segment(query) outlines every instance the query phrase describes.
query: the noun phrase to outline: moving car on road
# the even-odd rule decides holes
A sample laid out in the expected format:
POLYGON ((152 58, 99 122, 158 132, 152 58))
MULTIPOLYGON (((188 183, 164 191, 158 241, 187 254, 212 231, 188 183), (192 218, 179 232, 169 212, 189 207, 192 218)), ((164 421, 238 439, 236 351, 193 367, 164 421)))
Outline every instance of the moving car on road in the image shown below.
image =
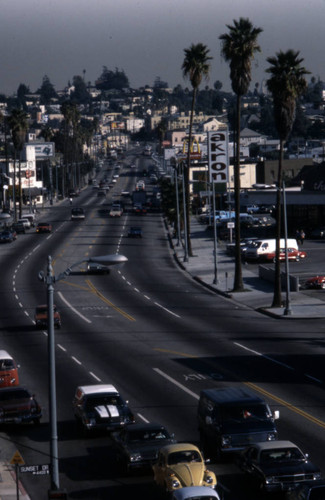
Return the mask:
MULTIPOLYGON (((287 249, 288 255, 288 259, 291 261, 301 261, 299 260, 304 259, 307 257, 307 253, 305 251, 301 251, 294 248, 289 248, 287 249)), ((266 255, 265 258, 267 261, 271 261, 275 262, 276 257, 276 253, 275 252, 271 252, 266 255)), ((279 260, 284 262, 286 253, 285 248, 280 248, 280 253, 279 260)))
POLYGON ((16 240, 17 236, 16 232, 8 229, 3 231, 0 234, 0 243, 10 243, 16 240))
POLYGON ((320 469, 308 460, 308 455, 305 455, 295 444, 290 441, 281 440, 273 442, 255 443, 242 452, 238 459, 238 466, 247 474, 249 474, 259 489, 265 492, 287 491, 294 488, 300 484, 312 480, 317 480, 321 478, 320 469))
POLYGON ((118 430, 128 424, 135 423, 134 415, 128 406, 128 402, 124 400, 116 388, 110 384, 96 384, 94 385, 78 386, 75 393, 72 404, 74 414, 76 419, 81 425, 85 431, 101 430, 110 431, 118 430))
POLYGON ((42 410, 34 395, 27 389, 20 386, 10 387, 0 389, 0 424, 19 424, 32 422, 36 424, 39 424, 42 414, 42 410))
POLYGON ((131 226, 128 231, 128 237, 135 238, 142 238, 142 228, 138 226, 131 226))
POLYGON ((71 211, 71 220, 84 220, 85 218, 85 214, 83 209, 81 208, 73 208, 71 211))
POLYGON ((302 285, 302 288, 309 289, 325 289, 325 275, 318 275, 307 279, 302 285))
MULTIPOLYGON (((48 326, 48 306, 46 305, 38 305, 36 308, 34 318, 37 327, 40 328, 47 328, 48 326)), ((56 305, 54 305, 53 308, 54 322, 54 326, 59 329, 61 328, 61 317, 59 312, 57 309, 56 305)))
POLYGON ((156 423, 142 423, 124 427, 120 432, 113 433, 112 436, 117 453, 117 459, 127 471, 149 467, 157 458, 159 449, 164 446, 175 443, 174 436, 170 434, 164 426, 156 423))
POLYGON ((52 231, 52 225, 48 222, 40 222, 37 224, 36 231, 38 233, 51 233, 52 231))
POLYGON ((165 492, 171 493, 175 490, 188 486, 202 486, 215 488, 217 481, 214 472, 207 470, 203 457, 199 448, 192 444, 186 443, 177 443, 162 447, 159 451, 157 461, 153 464, 154 480, 157 485, 161 487, 165 492))

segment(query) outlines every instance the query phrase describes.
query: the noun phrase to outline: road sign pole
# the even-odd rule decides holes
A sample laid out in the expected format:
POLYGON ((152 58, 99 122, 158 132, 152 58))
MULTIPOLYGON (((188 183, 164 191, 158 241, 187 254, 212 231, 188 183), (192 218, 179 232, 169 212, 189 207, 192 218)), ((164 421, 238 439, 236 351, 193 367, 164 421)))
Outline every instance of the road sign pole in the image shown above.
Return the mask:
POLYGON ((16 494, 17 500, 19 500, 19 465, 17 462, 15 465, 16 481, 16 494))

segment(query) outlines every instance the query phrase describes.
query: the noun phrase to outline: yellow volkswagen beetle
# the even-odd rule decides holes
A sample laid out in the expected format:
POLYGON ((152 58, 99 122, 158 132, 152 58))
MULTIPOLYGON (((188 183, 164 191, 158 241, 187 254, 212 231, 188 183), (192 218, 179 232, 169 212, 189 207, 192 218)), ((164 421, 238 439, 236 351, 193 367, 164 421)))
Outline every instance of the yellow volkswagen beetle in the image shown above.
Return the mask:
POLYGON ((154 480, 159 487, 163 488, 166 492, 170 493, 183 487, 194 486, 203 486, 215 488, 217 482, 215 474, 211 471, 207 469, 201 451, 195 445, 187 443, 178 443, 165 446, 160 449, 157 460, 153 465, 154 480))

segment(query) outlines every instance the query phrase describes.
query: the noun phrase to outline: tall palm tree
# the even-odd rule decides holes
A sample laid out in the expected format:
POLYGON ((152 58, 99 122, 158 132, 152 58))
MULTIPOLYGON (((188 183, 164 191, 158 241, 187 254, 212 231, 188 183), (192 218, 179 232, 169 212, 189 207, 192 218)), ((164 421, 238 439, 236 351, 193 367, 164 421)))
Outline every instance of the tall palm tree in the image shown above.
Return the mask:
POLYGON ((280 261, 279 257, 280 253, 281 223, 281 193, 283 170, 282 166, 283 160, 283 152, 284 144, 290 134, 295 119, 296 109, 296 102, 299 96, 303 94, 307 87, 307 82, 304 76, 309 73, 301 64, 304 59, 299 57, 299 52, 289 50, 285 52, 280 51, 276 56, 267 58, 267 61, 271 66, 265 71, 272 76, 267 80, 267 88, 271 92, 273 99, 273 107, 275 123, 278 133, 280 141, 279 163, 277 181, 276 211, 277 215, 276 222, 276 255, 275 272, 274 293, 272 307, 281 307, 281 284, 280 261))
POLYGON ((189 132, 189 136, 187 158, 187 167, 184 171, 185 197, 186 207, 187 245, 188 255, 192 257, 192 250, 190 234, 190 194, 189 183, 190 161, 190 156, 192 140, 193 118, 196 99, 198 89, 203 77, 208 78, 210 67, 209 61, 213 57, 208 56, 209 50, 206 46, 201 43, 195 44, 197 45, 192 44, 189 49, 184 49, 185 57, 182 65, 182 69, 184 78, 188 77, 191 83, 193 89, 191 110, 189 132))
POLYGON ((222 46, 221 53, 225 60, 230 63, 230 76, 233 90, 237 97, 236 110, 236 151, 234 169, 235 227, 235 274, 233 291, 243 291, 242 268, 240 246, 240 132, 241 110, 241 97, 247 93, 251 80, 251 65, 255 52, 260 52, 260 48, 257 42, 258 35, 263 31, 261 28, 254 27, 249 19, 240 17, 239 21, 233 20, 233 26, 227 25, 229 33, 222 34, 219 38, 222 42, 222 46))
POLYGON ((18 174, 19 188, 19 216, 21 219, 22 213, 22 200, 21 177, 21 154, 24 144, 26 141, 26 133, 28 129, 28 116, 25 111, 17 108, 12 110, 11 114, 8 118, 8 123, 11 130, 14 148, 14 166, 13 189, 14 215, 14 219, 16 220, 16 203, 15 194, 16 172, 16 165, 17 153, 19 153, 19 170, 18 174))

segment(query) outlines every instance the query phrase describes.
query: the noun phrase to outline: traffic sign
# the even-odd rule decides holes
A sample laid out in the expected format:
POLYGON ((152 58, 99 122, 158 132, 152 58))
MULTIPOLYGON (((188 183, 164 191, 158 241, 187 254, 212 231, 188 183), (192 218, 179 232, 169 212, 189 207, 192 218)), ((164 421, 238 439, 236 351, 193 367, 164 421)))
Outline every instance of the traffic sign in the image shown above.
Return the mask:
POLYGON ((25 463, 23 458, 18 450, 17 450, 10 461, 10 464, 15 465, 24 465, 25 463))
POLYGON ((50 465, 48 464, 43 464, 39 465, 21 465, 19 468, 20 473, 30 473, 34 475, 48 475, 50 472, 50 465))

